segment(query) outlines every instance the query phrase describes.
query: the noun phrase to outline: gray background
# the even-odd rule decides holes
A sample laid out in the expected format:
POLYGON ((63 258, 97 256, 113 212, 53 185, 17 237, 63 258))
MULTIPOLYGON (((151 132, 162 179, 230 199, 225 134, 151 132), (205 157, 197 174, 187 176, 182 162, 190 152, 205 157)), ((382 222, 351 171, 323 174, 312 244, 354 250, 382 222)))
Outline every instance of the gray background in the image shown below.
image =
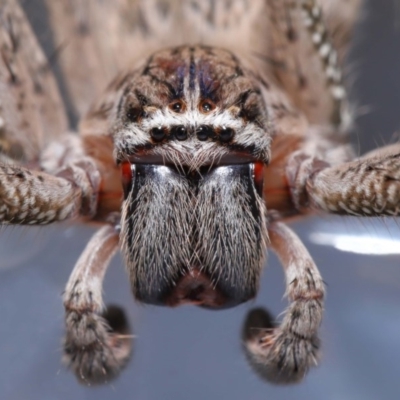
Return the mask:
MULTIPOLYGON (((171 309, 134 304, 121 260, 117 256, 106 276, 104 292, 106 301, 121 305, 126 310, 136 336, 134 356, 121 377, 108 386, 89 388, 79 385, 72 374, 60 363, 63 328, 63 312, 61 294, 73 266, 94 230, 85 226, 60 226, 44 228, 3 228, 0 232, 0 399, 13 400, 88 399, 131 398, 136 400, 155 399, 324 399, 400 399, 400 256, 369 256, 340 252, 334 248, 315 245, 310 242, 309 235, 317 230, 331 230, 333 221, 338 232, 351 233, 356 226, 374 235, 387 234, 400 241, 400 226, 382 220, 371 223, 365 221, 324 217, 298 223, 295 227, 313 256, 327 284, 328 293, 325 316, 321 331, 323 342, 323 358, 319 367, 311 372, 302 384, 280 388, 258 380, 247 365, 240 349, 240 329, 246 312, 255 305, 267 306, 276 316, 285 308, 283 274, 274 255, 270 255, 259 295, 255 302, 226 311, 212 312, 190 307, 171 309)), ((400 28, 396 28, 396 16, 400 27, 400 8, 393 0, 369 0, 363 24, 360 28, 349 65, 356 78, 351 91, 359 106, 368 106, 370 113, 359 118, 359 131, 353 138, 355 145, 363 151, 396 139, 393 135, 400 126, 400 28)), ((42 40, 48 40, 39 1, 28 0, 25 4, 42 40)))

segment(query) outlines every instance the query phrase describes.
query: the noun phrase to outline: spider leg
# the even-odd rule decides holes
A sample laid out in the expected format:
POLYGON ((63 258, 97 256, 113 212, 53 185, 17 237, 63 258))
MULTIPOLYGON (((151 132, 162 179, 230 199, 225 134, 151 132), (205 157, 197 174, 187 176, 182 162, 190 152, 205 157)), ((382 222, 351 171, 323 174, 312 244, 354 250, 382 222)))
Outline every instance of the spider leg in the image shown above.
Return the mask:
POLYGON ((110 261, 118 248, 119 236, 115 228, 109 224, 99 230, 92 238, 77 262, 67 284, 64 297, 66 332, 64 344, 64 359, 73 370, 79 380, 88 384, 106 382, 116 376, 125 365, 129 359, 132 347, 132 342, 126 319, 123 312, 115 307, 105 309, 102 299, 102 281, 110 261))
POLYGON ((375 150, 356 160, 332 166, 316 159, 298 157, 298 164, 296 168, 290 167, 288 175, 292 190, 292 197, 298 209, 306 209, 322 210, 331 213, 355 215, 359 216, 400 215, 400 143, 375 150))
POLYGON ((275 325, 269 315, 261 310, 255 310, 248 316, 244 331, 244 348, 248 359, 251 365, 263 378, 276 383, 292 383, 300 381, 306 374, 311 367, 317 364, 320 341, 317 334, 321 321, 323 312, 324 284, 317 268, 306 248, 292 230, 282 223, 274 222, 269 226, 269 236, 272 249, 276 252, 282 264, 286 279, 286 294, 290 302, 280 325, 275 325))
POLYGON ((91 217, 96 213, 98 188, 100 184, 100 175, 95 164, 90 158, 86 157, 59 170, 56 176, 40 171, 34 171, 24 167, 13 165, 0 165, 0 223, 7 224, 47 224, 79 216, 91 217))

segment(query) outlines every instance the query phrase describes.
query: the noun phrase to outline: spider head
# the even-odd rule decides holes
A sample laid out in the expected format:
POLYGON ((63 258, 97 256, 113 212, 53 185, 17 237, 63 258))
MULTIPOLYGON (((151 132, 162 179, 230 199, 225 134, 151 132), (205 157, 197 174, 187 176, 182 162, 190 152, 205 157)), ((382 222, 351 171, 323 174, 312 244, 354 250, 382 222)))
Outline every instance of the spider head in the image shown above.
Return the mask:
POLYGON ((260 90, 260 83, 251 73, 244 68, 233 54, 225 50, 202 46, 190 47, 184 46, 154 53, 142 67, 124 77, 120 90, 121 94, 116 111, 116 122, 113 128, 116 158, 120 162, 128 161, 133 162, 173 164, 177 166, 187 166, 194 170, 205 165, 247 162, 256 160, 267 164, 269 160, 270 141, 269 128, 265 105, 260 90))
POLYGON ((262 196, 263 167, 268 163, 271 140, 266 110, 257 79, 243 67, 233 54, 224 50, 201 46, 192 47, 184 46, 154 53, 142 67, 125 76, 119 88, 120 93, 113 130, 116 160, 122 164, 125 198, 122 209, 122 245, 135 296, 144 302, 172 305, 188 302, 208 307, 220 307, 238 304, 255 296, 264 259, 266 236, 265 216, 266 212, 262 196))

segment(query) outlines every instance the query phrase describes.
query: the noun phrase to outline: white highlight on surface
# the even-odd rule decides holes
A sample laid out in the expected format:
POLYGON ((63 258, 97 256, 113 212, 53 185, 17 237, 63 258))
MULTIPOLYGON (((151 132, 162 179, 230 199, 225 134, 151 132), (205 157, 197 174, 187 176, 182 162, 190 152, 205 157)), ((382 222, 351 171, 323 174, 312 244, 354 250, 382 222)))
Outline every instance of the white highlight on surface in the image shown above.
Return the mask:
POLYGON ((307 221, 309 231, 308 237, 311 242, 318 245, 330 246, 344 252, 368 255, 396 255, 400 254, 400 222, 399 218, 385 217, 372 217, 364 218, 345 216, 326 216, 323 218, 314 217, 307 221))
POLYGON ((324 233, 320 232, 310 234, 310 240, 315 244, 332 246, 338 250, 360 254, 377 255, 387 255, 400 254, 400 238, 398 239, 381 237, 376 237, 369 235, 359 235, 331 233, 324 233))

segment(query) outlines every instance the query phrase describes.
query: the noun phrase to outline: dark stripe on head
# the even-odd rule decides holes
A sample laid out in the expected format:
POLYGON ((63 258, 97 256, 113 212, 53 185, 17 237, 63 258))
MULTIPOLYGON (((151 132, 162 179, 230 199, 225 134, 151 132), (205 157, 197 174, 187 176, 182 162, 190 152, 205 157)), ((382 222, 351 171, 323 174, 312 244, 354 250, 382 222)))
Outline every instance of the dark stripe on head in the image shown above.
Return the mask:
POLYGON ((184 65, 182 65, 177 68, 176 77, 177 80, 176 85, 177 87, 176 92, 177 98, 182 98, 184 95, 184 81, 186 73, 186 66, 184 65))
POLYGON ((219 95, 220 83, 213 78, 210 73, 210 65, 206 62, 202 62, 199 67, 198 72, 198 78, 200 90, 201 97, 204 99, 208 99, 216 103, 219 101, 219 95))
POLYGON ((262 124, 260 121, 260 117, 262 117, 262 113, 259 107, 259 102, 257 98, 252 99, 248 100, 251 95, 255 95, 259 96, 261 94, 260 90, 256 89, 249 89, 238 96, 234 103, 236 105, 240 108, 239 116, 249 122, 256 123, 259 127, 263 128, 262 124))
POLYGON ((164 85, 168 90, 169 93, 168 93, 170 100, 171 101, 177 99, 178 99, 181 97, 179 88, 178 86, 178 91, 172 84, 165 80, 162 80, 153 75, 149 73, 146 75, 148 76, 154 81, 157 83, 164 85))
POLYGON ((250 95, 250 94, 256 92, 252 89, 250 89, 240 94, 238 97, 234 102, 234 104, 238 106, 242 109, 244 107, 245 103, 250 95))
POLYGON ((118 103, 117 110, 117 115, 121 116, 123 105, 125 100, 127 96, 131 90, 132 89, 132 85, 130 84, 125 87, 121 96, 118 103))
POLYGON ((195 50, 192 46, 190 49, 190 57, 189 76, 189 88, 192 92, 195 88, 195 84, 196 70, 196 66, 194 56, 194 50, 195 50))
POLYGON ((143 107, 147 105, 149 105, 150 102, 148 98, 142 93, 138 90, 136 88, 134 92, 137 99, 141 106, 143 107))

